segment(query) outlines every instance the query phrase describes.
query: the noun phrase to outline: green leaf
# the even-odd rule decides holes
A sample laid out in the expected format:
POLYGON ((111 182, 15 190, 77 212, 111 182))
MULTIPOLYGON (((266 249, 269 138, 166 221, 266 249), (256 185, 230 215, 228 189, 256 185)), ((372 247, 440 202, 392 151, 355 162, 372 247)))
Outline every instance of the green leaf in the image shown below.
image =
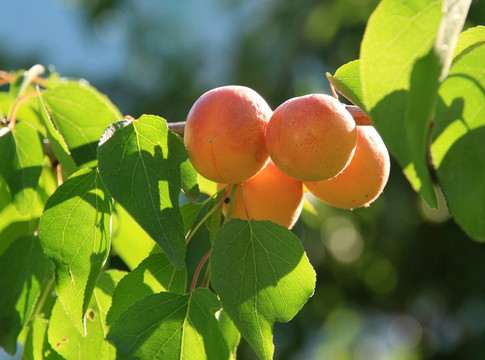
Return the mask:
POLYGON ((65 141, 72 157, 77 165, 81 167, 93 165, 96 155, 96 151, 99 139, 107 127, 114 122, 120 120, 122 116, 118 109, 112 104, 108 98, 92 87, 82 82, 73 81, 69 81, 54 87, 43 92, 42 97, 48 113, 53 124, 65 141))
POLYGON ((239 330, 261 359, 272 359, 274 350, 272 339, 272 327, 275 322, 286 322, 292 319, 312 295, 315 287, 315 273, 297 237, 286 228, 269 221, 256 221, 237 219, 232 219, 222 227, 216 235, 210 260, 211 276, 211 283, 220 297, 223 307, 239 330))
POLYGON ((161 253, 151 255, 147 258, 135 269, 123 278, 119 283, 113 295, 112 304, 107 317, 107 324, 110 325, 129 307, 139 300, 151 294, 162 292, 170 292, 178 294, 184 294, 186 287, 186 278, 187 276, 185 268, 178 270, 173 267, 166 255, 161 253))
POLYGON ((108 129, 101 140, 98 152, 99 170, 104 182, 114 199, 122 205, 141 226, 161 247, 175 266, 180 269, 184 266, 185 252, 185 238, 183 232, 183 222, 179 207, 179 197, 181 186, 181 164, 187 160, 187 152, 183 143, 176 134, 169 131, 165 120, 156 116, 143 115, 139 120, 119 122, 108 129))
POLYGON ((363 98, 360 71, 360 60, 354 60, 340 67, 333 76, 327 72, 327 77, 330 83, 343 95, 354 104, 366 112, 366 108, 363 102, 363 98))
POLYGON ((52 149, 52 151, 56 158, 62 166, 63 170, 69 175, 75 172, 77 166, 74 160, 71 156, 71 153, 65 140, 57 129, 55 125, 52 117, 43 99, 42 94, 39 89, 39 87, 36 88, 39 99, 40 105, 40 110, 46 131, 46 136, 49 141, 49 145, 52 149))
POLYGON ((82 335, 69 319, 63 308, 61 302, 57 301, 53 308, 48 330, 48 339, 53 349, 63 356, 66 360, 116 359, 116 350, 110 343, 105 340, 107 329, 105 322, 105 316, 111 302, 111 296, 119 280, 126 273, 112 270, 102 274, 94 290, 94 294, 89 303, 86 321, 86 328, 87 332, 86 337, 82 335))
POLYGON ((85 321, 84 317, 97 279, 108 256, 110 245, 110 231, 111 199, 104 186, 98 173, 95 169, 84 169, 75 173, 62 184, 47 202, 44 213, 40 221, 40 237, 45 253, 55 263, 56 285, 56 292, 68 317, 80 332, 85 333, 85 321))
POLYGON ((11 355, 15 354, 17 345, 17 338, 22 328, 30 317, 39 298, 41 293, 53 275, 48 260, 43 253, 38 238, 33 236, 23 236, 13 242, 0 258, 0 295, 0 335, 0 344, 11 355))
POLYGON ((480 46, 485 43, 485 26, 479 26, 470 28, 463 32, 459 35, 458 39, 453 56, 455 61, 461 56, 466 54, 469 51, 478 46, 480 46))
POLYGON ((221 311, 219 315, 219 325, 222 333, 230 351, 230 356, 231 360, 236 360, 237 350, 240 340, 240 333, 230 318, 225 311, 221 311))
POLYGON ((189 201, 193 202, 197 201, 200 195, 199 187, 197 182, 198 174, 192 165, 189 158, 182 163, 180 167, 181 175, 181 184, 182 190, 184 194, 189 201))
POLYGON ((121 315, 113 324, 108 335, 108 339, 115 344, 119 359, 161 359, 165 360, 178 359, 194 360, 203 359, 229 359, 229 353, 214 313, 221 307, 215 295, 205 288, 198 288, 189 294, 181 295, 166 292, 150 295, 137 302, 121 315))
MULTIPOLYGON (((428 106, 420 112, 419 103, 434 103, 436 92, 425 93, 425 99, 420 99, 421 94, 409 94, 422 84, 412 85, 412 72, 419 73, 430 67, 432 75, 436 72, 434 68, 435 62, 422 60, 420 64, 414 65, 418 60, 424 58, 432 51, 440 23, 442 6, 441 1, 417 0, 402 1, 384 0, 378 6, 369 20, 361 47, 360 66, 363 98, 373 122, 386 144, 389 150, 398 160, 411 184, 431 206, 436 207, 436 199, 427 168, 421 164, 426 155, 421 146, 416 151, 411 148, 415 142, 422 145, 422 140, 427 136, 430 120, 428 106), (414 124, 407 125, 407 117, 419 115, 414 124), (416 124, 424 119, 425 124, 416 124), (415 161, 420 162, 417 166, 415 161)), ((432 80, 431 90, 435 88, 436 81, 432 80)))
POLYGON ((154 251, 161 250, 157 244, 153 240, 123 208, 118 203, 114 203, 114 207, 112 227, 112 251, 123 260, 130 270, 135 268, 147 257, 154 251))
POLYGON ((191 229, 204 204, 188 202, 180 207, 180 209, 182 217, 184 224, 184 233, 186 236, 191 229))
POLYGON ((0 137, 0 154, 2 154, 2 159, 0 162, 0 174, 6 181, 12 196, 15 205, 21 214, 26 214, 31 211, 36 195, 36 191, 42 170, 44 155, 41 138, 34 126, 27 122, 23 121, 17 123, 15 127, 1 136, 0 137))
POLYGON ((22 353, 21 360, 63 360, 64 358, 54 351, 50 345, 47 338, 48 320, 39 315, 38 315, 32 320, 31 330, 30 330, 25 343, 22 349, 22 353))
POLYGON ((485 108, 485 74, 483 64, 485 56, 485 42, 470 49, 457 58, 439 92, 440 98, 436 108, 435 119, 435 125, 432 131, 432 139, 431 152, 433 163, 437 170, 438 177, 447 201, 449 209, 455 220, 465 231, 471 237, 480 241, 485 241, 485 178, 485 108))

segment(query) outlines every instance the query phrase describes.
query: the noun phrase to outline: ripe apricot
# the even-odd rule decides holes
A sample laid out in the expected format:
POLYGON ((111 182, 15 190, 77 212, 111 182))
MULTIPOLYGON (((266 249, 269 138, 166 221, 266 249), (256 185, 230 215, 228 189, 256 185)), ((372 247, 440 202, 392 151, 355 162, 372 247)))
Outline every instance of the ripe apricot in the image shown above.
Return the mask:
MULTIPOLYGON (((298 219, 302 210, 304 194, 302 182, 287 175, 282 172, 270 161, 258 174, 244 182, 236 194, 233 211, 233 217, 244 218, 248 218, 258 220, 271 220, 291 229, 298 219), (244 205, 241 196, 242 192, 244 199, 244 205)), ((221 188, 223 184, 217 186, 221 188)))
POLYGON ((240 183, 256 174, 268 162, 268 156, 265 145, 265 133, 272 110, 262 97, 252 89, 241 86, 223 86, 204 93, 193 105, 189 112, 185 127, 184 141, 192 164, 201 175, 215 182, 232 184, 240 183))
POLYGON ((266 146, 270 157, 279 169, 288 175, 303 181, 317 181, 329 179, 342 171, 349 162, 355 149, 357 135, 355 122, 350 114, 340 102, 333 97, 321 94, 312 94, 287 100, 276 109, 270 119, 266 134, 266 146))
POLYGON ((347 167, 340 173, 333 178, 324 181, 316 182, 306 182, 305 184, 310 192, 318 198, 327 203, 336 207, 350 209, 361 207, 367 207, 381 194, 388 180, 390 169, 390 161, 389 154, 385 145, 377 131, 371 126, 357 126, 358 137, 356 149, 353 158, 347 167))

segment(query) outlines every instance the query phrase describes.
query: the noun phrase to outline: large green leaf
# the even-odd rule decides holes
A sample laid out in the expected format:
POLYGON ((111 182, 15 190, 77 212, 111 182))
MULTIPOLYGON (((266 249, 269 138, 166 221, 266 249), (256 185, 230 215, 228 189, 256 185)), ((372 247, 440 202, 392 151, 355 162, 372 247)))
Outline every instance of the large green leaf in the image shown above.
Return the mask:
POLYGON ((116 358, 116 350, 110 343, 105 340, 107 329, 105 321, 106 314, 111 302, 111 297, 117 283, 126 273, 114 270, 102 273, 94 290, 94 294, 89 303, 88 311, 86 321, 86 327, 87 333, 85 337, 76 329, 68 317, 59 301, 54 305, 49 323, 48 334, 48 340, 53 349, 61 355, 67 360, 95 360, 100 359, 107 360, 116 358))
MULTIPOLYGON (((47 111, 52 122, 65 141, 72 157, 79 167, 93 164, 93 162, 96 158, 96 152, 98 141, 107 127, 114 122, 120 120, 122 116, 118 109, 114 106, 106 96, 100 93, 95 89, 84 82, 72 81, 67 81, 43 92, 42 97, 47 111)), ((51 135, 55 134, 51 131, 51 135)))
POLYGON ((165 120, 156 116, 144 115, 137 120, 118 122, 108 129, 103 136, 98 151, 99 170, 104 182, 114 199, 122 205, 150 236, 160 245, 175 267, 180 268, 184 267, 185 251, 185 239, 183 231, 183 223, 179 208, 179 196, 181 188, 181 164, 187 160, 188 155, 183 143, 177 135, 169 131, 165 120))
POLYGON ((16 124, 14 128, 0 136, 0 154, 2 154, 2 158, 0 162, 0 174, 5 180, 8 185, 10 191, 15 205, 21 214, 25 214, 31 211, 36 195, 36 191, 42 170, 44 155, 41 138, 35 127, 26 121, 23 121, 16 124))
POLYGON ((84 169, 75 173, 61 185, 48 201, 43 215, 40 221, 40 238, 46 255, 55 263, 56 283, 56 291, 67 315, 81 333, 85 333, 84 317, 97 279, 108 256, 110 245, 110 231, 111 199, 104 186, 98 173, 95 169, 84 169))
POLYGON ((6 351, 12 355, 16 353, 17 338, 23 326, 29 319, 40 296, 42 290, 53 275, 48 259, 44 255, 38 238, 33 236, 23 236, 13 242, 0 258, 0 346, 4 347, 6 351))
POLYGON ((477 240, 485 241, 485 107, 485 73, 484 69, 485 43, 481 42, 478 46, 474 46, 457 58, 439 92, 440 100, 437 105, 435 119, 435 125, 432 132, 432 144, 431 149, 432 159, 437 171, 438 177, 447 201, 451 213, 456 221, 465 231, 468 235, 477 240))
MULTIPOLYGON (((416 94, 410 95, 413 70, 420 73, 428 68, 434 75, 436 62, 424 60, 414 69, 417 60, 424 58, 432 51, 440 23, 442 6, 441 1, 417 0, 402 1, 392 0, 383 0, 369 19, 361 48, 360 67, 363 97, 373 122, 386 144, 389 150, 396 158, 404 169, 407 177, 414 189, 418 191, 431 206, 436 206, 436 198, 427 168, 421 165, 415 167, 415 161, 422 162, 426 160, 425 150, 421 146, 427 135, 430 121, 428 106, 420 111, 420 104, 427 101, 433 103, 437 92, 428 92, 423 99, 416 94), (407 125, 407 117, 411 118, 418 115, 417 122, 425 121, 423 126, 407 125), (411 150, 418 143, 419 149, 411 150)), ((436 80, 432 80, 431 90, 436 88, 436 80)), ((421 89, 417 84, 412 89, 421 89)))
POLYGON ((147 258, 135 269, 123 278, 118 285, 113 295, 112 304, 107 317, 107 324, 111 325, 113 321, 119 317, 122 312, 139 300, 149 295, 160 292, 170 292, 178 294, 184 294, 186 289, 186 269, 177 270, 170 262, 166 255, 161 253, 151 255, 147 258))
POLYGON ((360 71, 360 64, 359 60, 354 60, 340 67, 333 76, 327 72, 327 77, 330 83, 343 95, 354 104, 361 108, 362 110, 366 111, 366 107, 363 102, 363 98, 360 71))
POLYGON ((314 292, 316 278, 315 273, 298 239, 291 231, 284 227, 269 221, 256 221, 237 219, 232 219, 222 227, 216 235, 210 260, 212 285, 220 297, 223 307, 239 330, 261 359, 271 359, 274 351, 272 340, 272 327, 275 322, 285 322, 291 320, 314 292))
POLYGON ((211 359, 223 360, 229 358, 229 352, 214 314, 221 306, 215 295, 206 289, 199 288, 186 295, 180 295, 166 292, 150 295, 137 302, 122 314, 112 325, 108 337, 116 346, 119 359, 161 359, 165 360, 178 359, 195 360, 204 359, 213 360, 211 359))

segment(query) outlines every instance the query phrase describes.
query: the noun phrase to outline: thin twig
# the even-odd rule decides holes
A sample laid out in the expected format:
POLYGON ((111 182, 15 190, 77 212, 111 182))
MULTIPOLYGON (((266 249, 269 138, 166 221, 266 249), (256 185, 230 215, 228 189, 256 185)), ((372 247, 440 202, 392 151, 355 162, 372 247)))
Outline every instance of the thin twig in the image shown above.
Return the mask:
MULTIPOLYGON (((370 118, 362 109, 357 106, 353 105, 344 105, 346 109, 352 116, 357 125, 362 126, 372 126, 373 124, 370 118)), ((168 128, 173 132, 178 135, 182 137, 184 136, 185 126, 186 122, 172 122, 168 124, 168 128)))

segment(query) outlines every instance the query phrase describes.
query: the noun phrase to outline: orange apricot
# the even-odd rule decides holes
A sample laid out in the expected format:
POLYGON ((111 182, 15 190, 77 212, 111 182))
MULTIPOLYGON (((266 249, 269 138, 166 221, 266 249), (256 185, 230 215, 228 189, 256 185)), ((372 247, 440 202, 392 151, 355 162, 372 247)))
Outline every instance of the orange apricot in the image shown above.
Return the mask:
POLYGON ((317 181, 329 179, 337 174, 345 168, 352 157, 355 148, 357 136, 355 122, 350 114, 340 102, 333 97, 321 94, 312 94, 287 100, 276 109, 270 119, 266 134, 266 146, 270 157, 279 169, 288 175, 303 181, 317 181))
MULTIPOLYGON (((271 220, 284 226, 291 229, 298 219, 302 210, 304 195, 303 185, 301 181, 288 176, 282 172, 270 161, 258 174, 244 182, 239 188, 234 201, 233 217, 258 220, 271 220), (245 202, 242 200, 241 193, 245 202)), ((222 209, 225 213, 226 206, 222 209)), ((221 188, 223 184, 217 186, 221 188)))
POLYGON ((388 180, 390 169, 390 160, 388 151, 383 141, 377 131, 371 126, 357 126, 358 137, 356 149, 353 157, 350 163, 341 173, 330 179, 318 182, 304 182, 310 192, 318 198, 328 204, 336 207, 350 209, 361 207, 367 207, 381 194, 388 180))
POLYGON ((205 177, 215 182, 232 184, 240 183, 258 173, 264 166, 268 160, 268 156, 265 145, 265 133, 272 110, 262 97, 255 91, 247 87, 230 85, 213 89, 205 93, 195 102, 190 110, 186 121, 184 139, 191 163, 198 172, 205 177))

